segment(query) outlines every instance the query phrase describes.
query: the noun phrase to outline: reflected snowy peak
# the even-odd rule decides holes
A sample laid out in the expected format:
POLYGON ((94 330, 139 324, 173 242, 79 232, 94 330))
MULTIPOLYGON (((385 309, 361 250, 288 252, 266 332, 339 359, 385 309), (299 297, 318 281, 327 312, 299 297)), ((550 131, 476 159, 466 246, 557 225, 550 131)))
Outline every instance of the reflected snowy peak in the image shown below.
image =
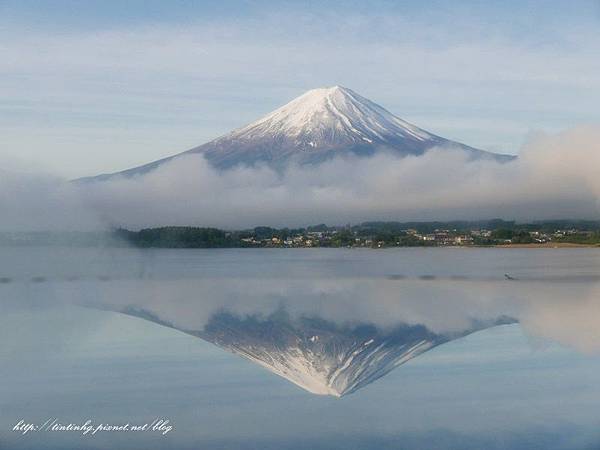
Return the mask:
MULTIPOLYGON (((503 323, 511 323, 512 319, 504 318, 491 322, 475 322, 466 330, 444 334, 433 333, 422 325, 401 324, 385 330, 372 324, 348 324, 342 325, 317 317, 305 317, 293 318, 282 308, 267 316, 255 315, 242 316, 226 311, 216 312, 201 330, 180 330, 201 338, 230 352, 243 357, 282 377, 313 394, 340 397, 353 393, 382 377, 400 365, 439 345, 481 329, 503 323)), ((143 310, 129 308, 122 312, 176 328, 153 314, 143 310)))

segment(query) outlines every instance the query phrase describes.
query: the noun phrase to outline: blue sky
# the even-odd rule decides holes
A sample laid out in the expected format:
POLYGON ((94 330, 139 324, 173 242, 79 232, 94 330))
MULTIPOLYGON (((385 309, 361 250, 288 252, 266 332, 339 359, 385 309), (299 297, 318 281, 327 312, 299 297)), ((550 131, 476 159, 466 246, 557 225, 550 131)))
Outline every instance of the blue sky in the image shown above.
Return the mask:
POLYGON ((600 4, 596 1, 506 1, 357 2, 189 1, 0 1, 0 160, 6 166, 35 166, 70 177, 122 169, 188 149, 253 120, 311 88, 339 84, 352 88, 403 118, 440 135, 493 151, 517 154, 521 145, 535 133, 559 131, 581 123, 598 123, 600 94, 600 4))

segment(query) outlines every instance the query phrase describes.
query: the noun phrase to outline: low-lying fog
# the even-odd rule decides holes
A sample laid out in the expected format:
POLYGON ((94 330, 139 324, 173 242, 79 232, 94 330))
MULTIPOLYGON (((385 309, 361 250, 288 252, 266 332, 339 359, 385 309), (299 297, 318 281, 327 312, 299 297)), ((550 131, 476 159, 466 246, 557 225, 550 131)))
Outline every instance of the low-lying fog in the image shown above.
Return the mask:
POLYGON ((74 183, 49 175, 21 174, 4 170, 0 179, 0 230, 95 229, 113 226, 135 228, 168 225, 195 225, 236 229, 261 225, 280 226, 303 226, 319 223, 334 225, 367 220, 427 220, 504 218, 522 220, 569 218, 595 219, 599 217, 600 179, 597 172, 600 165, 600 128, 590 126, 577 128, 554 135, 537 135, 523 147, 517 160, 504 164, 488 161, 468 162, 463 153, 449 149, 433 149, 422 156, 399 158, 383 154, 367 159, 335 159, 316 167, 291 166, 282 174, 265 167, 243 167, 221 172, 214 169, 199 155, 182 156, 173 160, 144 176, 112 179, 106 182, 90 183, 74 183))

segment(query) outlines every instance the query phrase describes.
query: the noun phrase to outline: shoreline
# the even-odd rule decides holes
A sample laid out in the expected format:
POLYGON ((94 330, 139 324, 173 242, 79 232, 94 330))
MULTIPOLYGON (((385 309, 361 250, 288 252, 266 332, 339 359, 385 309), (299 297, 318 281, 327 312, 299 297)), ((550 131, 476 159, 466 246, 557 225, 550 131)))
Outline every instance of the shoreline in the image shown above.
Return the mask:
POLYGON ((554 248, 600 248, 600 244, 583 244, 579 243, 557 242, 550 242, 546 243, 514 244, 501 244, 491 246, 497 248, 554 248))

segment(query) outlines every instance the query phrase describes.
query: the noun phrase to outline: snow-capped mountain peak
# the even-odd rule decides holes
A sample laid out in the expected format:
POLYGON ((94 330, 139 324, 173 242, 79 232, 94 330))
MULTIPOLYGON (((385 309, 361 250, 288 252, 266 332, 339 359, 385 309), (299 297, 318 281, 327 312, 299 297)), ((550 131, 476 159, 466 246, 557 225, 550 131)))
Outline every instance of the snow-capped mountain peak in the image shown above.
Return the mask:
POLYGON ((411 155, 420 155, 433 148, 451 149, 464 151, 471 159, 485 158, 503 162, 511 160, 514 156, 491 153, 437 136, 405 121, 375 103, 344 87, 335 86, 310 90, 260 119, 214 140, 182 153, 120 172, 82 179, 80 181, 103 181, 116 175, 128 177, 142 175, 155 169, 167 161, 189 154, 201 154, 215 169, 224 170, 239 166, 267 165, 277 170, 286 169, 290 164, 315 165, 330 159, 349 156, 363 158, 383 152, 400 157, 411 155))
POLYGON ((237 138, 248 139, 272 136, 294 138, 297 144, 313 147, 342 142, 363 142, 370 143, 377 142, 386 143, 398 138, 409 138, 424 141, 432 138, 432 135, 396 117, 383 108, 347 88, 336 86, 329 88, 321 88, 311 90, 255 122, 230 134, 226 138, 237 138))

